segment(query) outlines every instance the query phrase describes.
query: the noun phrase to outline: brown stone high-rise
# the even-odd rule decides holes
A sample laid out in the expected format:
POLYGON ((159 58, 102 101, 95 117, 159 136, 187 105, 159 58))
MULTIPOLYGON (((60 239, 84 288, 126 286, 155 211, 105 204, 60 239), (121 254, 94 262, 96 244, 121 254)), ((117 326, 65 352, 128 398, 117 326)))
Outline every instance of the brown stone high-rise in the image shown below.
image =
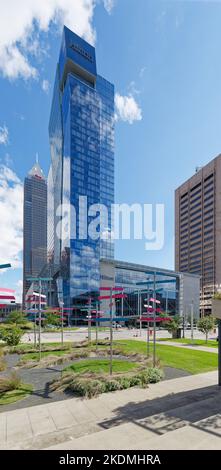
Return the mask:
POLYGON ((211 314, 211 301, 214 294, 221 285, 221 154, 214 159, 202 168, 198 169, 194 175, 180 186, 175 192, 175 271, 195 273, 201 275, 201 299, 200 303, 201 315, 211 314))

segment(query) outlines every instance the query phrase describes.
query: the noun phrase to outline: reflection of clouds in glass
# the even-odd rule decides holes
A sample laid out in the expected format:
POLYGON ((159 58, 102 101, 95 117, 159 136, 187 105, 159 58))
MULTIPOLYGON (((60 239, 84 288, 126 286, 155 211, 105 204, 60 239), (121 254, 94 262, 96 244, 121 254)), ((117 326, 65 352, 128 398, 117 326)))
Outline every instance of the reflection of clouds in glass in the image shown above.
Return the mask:
POLYGON ((56 175, 58 170, 59 162, 60 158, 61 160, 62 144, 62 136, 58 134, 54 134, 50 139, 51 156, 52 162, 53 174, 54 182, 56 177, 56 175))
POLYGON ((47 206, 48 219, 47 236, 47 241, 48 259, 51 260, 53 256, 54 248, 54 190, 53 179, 52 166, 50 166, 48 177, 48 185, 47 206))
POLYGON ((64 156, 63 161, 63 203, 66 197, 69 203, 70 201, 70 163, 71 161, 70 156, 64 156))
POLYGON ((99 258, 97 250, 87 245, 83 245, 82 249, 81 249, 78 254, 75 250, 71 250, 71 272, 70 281, 71 293, 71 297, 73 297, 92 290, 98 290, 99 288, 100 273, 99 272, 99 258))
MULTIPOLYGON (((100 140, 101 144, 108 140, 109 144, 114 148, 114 134, 115 120, 114 113, 110 113, 108 107, 104 101, 99 95, 89 90, 82 92, 80 85, 74 86, 71 98, 75 104, 75 105, 79 105, 79 112, 82 117, 86 112, 87 114, 88 120, 92 123, 94 128, 99 132, 100 140)), ((89 136, 88 141, 91 145, 93 142, 93 136, 89 136)))

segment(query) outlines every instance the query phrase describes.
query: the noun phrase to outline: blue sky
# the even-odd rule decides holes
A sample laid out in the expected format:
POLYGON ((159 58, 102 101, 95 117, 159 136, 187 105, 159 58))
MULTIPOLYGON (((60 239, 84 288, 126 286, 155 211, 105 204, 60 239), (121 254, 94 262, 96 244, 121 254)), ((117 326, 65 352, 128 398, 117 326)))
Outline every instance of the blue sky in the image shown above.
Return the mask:
POLYGON ((62 5, 60 15, 51 10, 47 11, 47 0, 36 2, 28 0, 6 2, 0 1, 2 15, 0 23, 0 162, 4 167, 0 181, 3 187, 0 197, 1 234, 0 249, 0 259, 5 260, 8 251, 15 268, 0 275, 0 285, 20 289, 22 274, 20 259, 21 235, 19 224, 21 213, 19 202, 22 190, 20 183, 33 164, 37 152, 44 171, 47 175, 50 159, 48 137, 48 124, 55 70, 60 46, 62 21, 93 42, 96 32, 96 49, 98 73, 114 83, 119 95, 132 101, 122 103, 123 108, 116 124, 116 202, 165 204, 165 245, 161 251, 144 251, 144 241, 121 241, 116 243, 116 258, 165 267, 173 268, 174 220, 174 189, 195 171, 195 167, 203 165, 221 152, 221 27, 221 1, 114 0, 97 0, 94 10, 92 0, 55 0, 49 4, 62 5), (9 32, 6 21, 12 7, 20 3, 9 32), (3 191, 13 187, 16 203, 9 205, 3 191), (5 171, 5 165, 11 169, 11 173, 5 171))

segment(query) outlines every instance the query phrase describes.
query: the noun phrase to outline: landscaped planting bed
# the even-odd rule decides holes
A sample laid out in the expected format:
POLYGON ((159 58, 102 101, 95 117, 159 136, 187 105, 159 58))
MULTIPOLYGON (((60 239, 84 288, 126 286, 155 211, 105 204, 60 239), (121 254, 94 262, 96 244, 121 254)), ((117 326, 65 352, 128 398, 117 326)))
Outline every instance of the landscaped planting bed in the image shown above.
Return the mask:
POLYGON ((124 359, 113 359, 113 373, 110 377, 110 361, 107 359, 82 360, 64 369, 61 379, 54 382, 51 386, 51 390, 64 390, 75 395, 83 396, 87 398, 95 397, 102 393, 103 393, 126 389, 134 386, 147 387, 149 383, 155 383, 161 380, 163 376, 163 371, 159 368, 152 368, 149 361, 145 360, 138 362, 131 360, 129 357, 124 359))

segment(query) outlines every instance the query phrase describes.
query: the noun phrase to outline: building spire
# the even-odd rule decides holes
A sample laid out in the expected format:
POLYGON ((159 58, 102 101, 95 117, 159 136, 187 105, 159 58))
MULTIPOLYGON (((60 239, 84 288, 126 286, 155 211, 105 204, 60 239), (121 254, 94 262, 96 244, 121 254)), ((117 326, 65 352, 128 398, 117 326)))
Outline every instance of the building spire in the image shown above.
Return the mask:
POLYGON ((36 160, 34 165, 32 169, 30 170, 29 175, 30 176, 34 176, 42 179, 46 179, 45 178, 43 171, 40 166, 39 163, 39 156, 37 151, 36 153, 36 160))

